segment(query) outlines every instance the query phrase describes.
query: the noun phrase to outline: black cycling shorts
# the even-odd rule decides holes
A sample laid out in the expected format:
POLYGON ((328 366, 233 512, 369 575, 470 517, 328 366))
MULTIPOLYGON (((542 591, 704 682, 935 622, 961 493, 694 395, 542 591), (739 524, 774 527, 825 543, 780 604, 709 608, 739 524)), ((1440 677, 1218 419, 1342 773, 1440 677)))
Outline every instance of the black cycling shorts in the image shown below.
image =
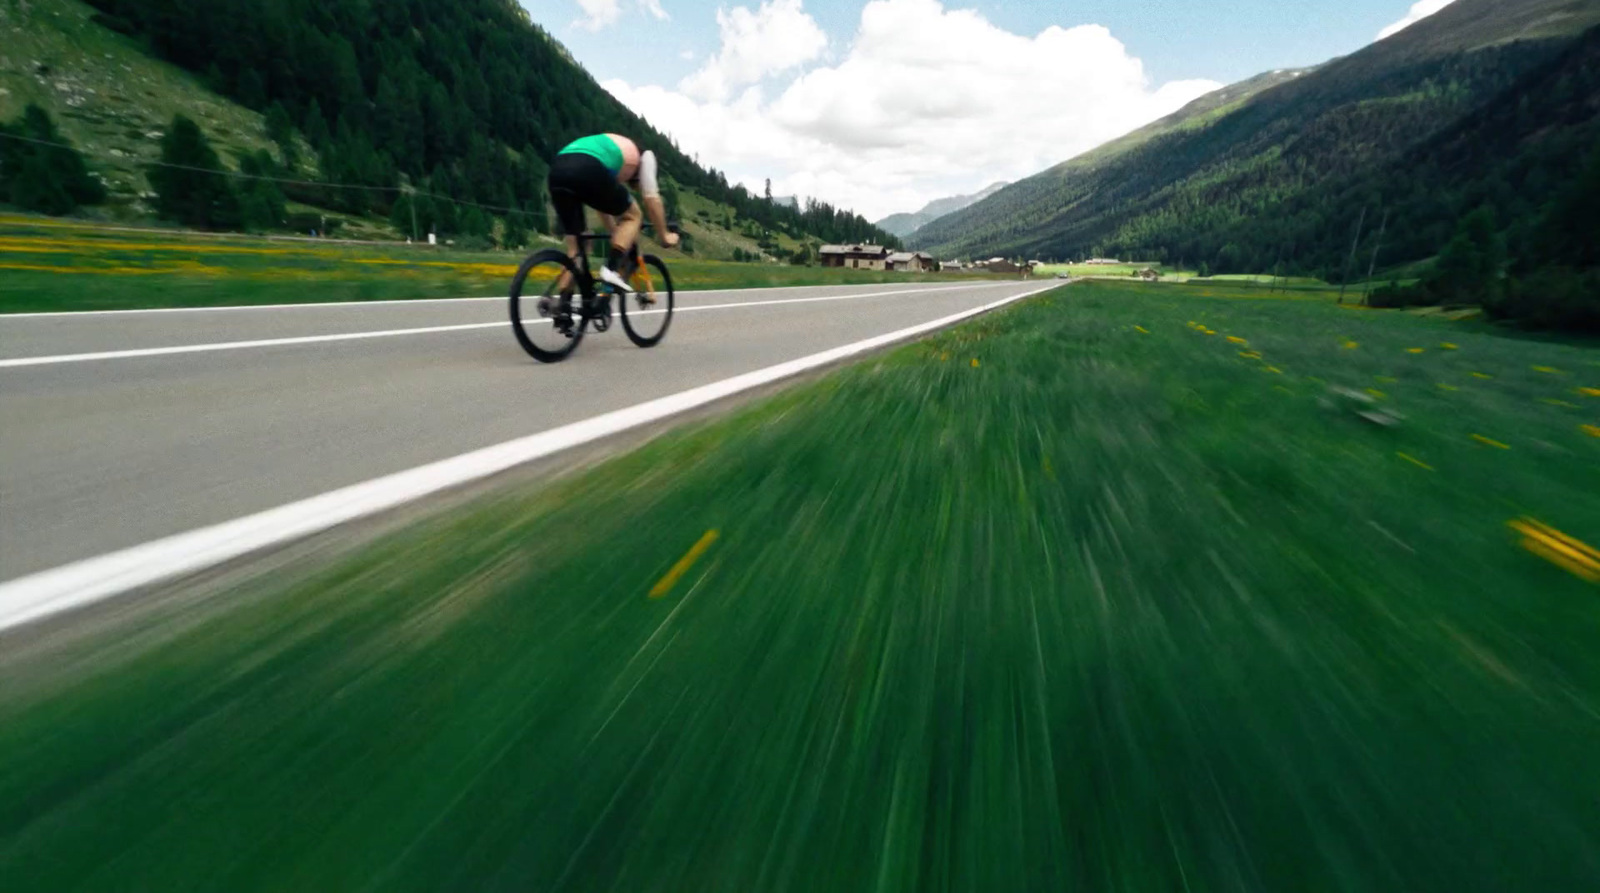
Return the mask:
POLYGON ((583 153, 566 153, 557 155, 550 167, 547 184, 563 235, 576 235, 586 230, 584 207, 588 206, 608 215, 619 216, 626 212, 634 202, 631 193, 599 159, 583 153))

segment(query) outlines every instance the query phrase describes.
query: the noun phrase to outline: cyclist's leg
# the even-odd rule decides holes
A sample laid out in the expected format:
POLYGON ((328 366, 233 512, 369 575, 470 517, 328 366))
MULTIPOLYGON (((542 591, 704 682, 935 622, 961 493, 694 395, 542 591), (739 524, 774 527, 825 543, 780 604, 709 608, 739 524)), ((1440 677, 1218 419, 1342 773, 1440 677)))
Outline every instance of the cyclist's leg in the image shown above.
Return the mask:
MULTIPOLYGON (((576 258, 580 248, 577 236, 585 229, 585 214, 584 197, 587 172, 585 162, 589 156, 575 155, 558 155, 551 165, 547 181, 548 189, 564 240, 569 258, 576 258)), ((564 294, 570 294, 573 286, 570 274, 562 273, 559 290, 564 294)))
POLYGON ((614 255, 619 254, 623 256, 629 255, 641 231, 643 220, 642 208, 635 202, 630 202, 627 210, 616 218, 616 224, 611 230, 611 244, 614 255))
POLYGON ((606 217, 606 222, 611 235, 608 259, 605 267, 625 281, 628 273, 626 261, 629 247, 637 236, 643 219, 641 211, 627 188, 613 177, 602 189, 597 188, 589 198, 589 204, 606 217))

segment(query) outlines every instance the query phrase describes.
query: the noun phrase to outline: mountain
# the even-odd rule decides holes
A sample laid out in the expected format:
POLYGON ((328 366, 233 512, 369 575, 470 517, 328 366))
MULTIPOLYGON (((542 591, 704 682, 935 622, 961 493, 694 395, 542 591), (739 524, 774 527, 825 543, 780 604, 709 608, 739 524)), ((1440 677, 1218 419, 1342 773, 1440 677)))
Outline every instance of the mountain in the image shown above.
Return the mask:
MULTIPOLYGON (((290 178, 313 183, 286 189, 290 199, 367 218, 387 216, 398 203, 402 182, 444 200, 418 200, 442 233, 478 226, 495 216, 524 216, 537 226, 545 221, 544 164, 565 142, 589 132, 625 132, 656 153, 671 184, 727 208, 769 242, 777 239, 838 241, 891 238, 859 216, 818 202, 801 208, 770 205, 715 170, 703 168, 602 88, 515 0, 272 0, 89 0, 31 0, 0 4, 7 33, 0 74, 18 72, 58 118, 91 117, 118 124, 128 140, 168 124, 173 106, 196 119, 218 143, 249 148, 262 144, 262 118, 282 120, 311 151, 290 178), (64 84, 50 65, 24 53, 11 38, 54 32, 69 36, 52 44, 75 70, 112 76, 64 84), (120 76, 151 68, 125 62, 131 52, 166 62, 153 82, 120 76), (109 57, 91 54, 115 43, 109 57)), ((99 143, 104 152, 127 151, 108 136, 99 143)))
POLYGON ((884 230, 902 238, 908 237, 927 224, 939 218, 960 210, 986 198, 1008 185, 1004 182, 997 182, 975 194, 942 198, 930 202, 920 210, 914 213, 898 213, 878 221, 874 224, 884 230))
POLYGON ((1587 32, 1600 22, 1600 4, 1590 0, 1459 0, 1444 10, 1386 40, 1306 72, 1274 72, 1202 98, 1178 114, 1006 188, 987 199, 924 227, 910 241, 914 246, 952 255, 1025 255, 1064 258, 1106 254, 1209 266, 1217 272, 1263 270, 1282 264, 1286 271, 1339 276, 1363 212, 1380 225, 1388 214, 1384 243, 1365 235, 1387 265, 1430 257, 1448 239, 1456 218, 1480 204, 1490 203, 1503 223, 1525 220, 1574 174, 1595 134, 1595 93, 1582 94, 1595 79, 1587 32), (1472 126, 1497 108, 1501 130, 1488 134, 1472 126), (1449 136, 1471 130, 1476 141, 1449 136))

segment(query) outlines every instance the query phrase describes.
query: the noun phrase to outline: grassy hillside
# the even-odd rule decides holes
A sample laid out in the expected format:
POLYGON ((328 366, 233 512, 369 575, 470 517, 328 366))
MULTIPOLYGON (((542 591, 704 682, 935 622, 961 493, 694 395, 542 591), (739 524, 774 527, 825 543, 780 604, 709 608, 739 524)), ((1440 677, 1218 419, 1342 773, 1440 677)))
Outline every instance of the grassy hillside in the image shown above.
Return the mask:
MULTIPOLYGON (((78 0, 0 0, 0 121, 15 118, 28 103, 36 103, 52 114, 62 131, 88 158, 93 172, 107 183, 111 197, 106 206, 85 213, 130 222, 147 220, 153 211, 141 198, 150 192, 144 166, 159 159, 161 136, 177 112, 194 118, 221 154, 224 165, 234 170, 238 153, 262 150, 276 151, 267 136, 262 114, 214 92, 208 80, 153 56, 144 42, 108 29, 92 7, 78 0)), ((689 188, 682 188, 684 218, 699 257, 711 260, 732 260, 735 248, 751 256, 766 254, 786 259, 806 241, 741 216, 728 203, 714 201, 689 188), (765 253, 758 243, 761 232, 771 232, 779 251, 765 253)), ((404 239, 377 206, 362 213, 334 212, 343 223, 339 234, 364 239, 404 239)), ((318 178, 317 153, 303 138, 297 138, 302 165, 295 177, 318 178)), ((322 212, 329 208, 291 201, 290 212, 322 212)))
POLYGON ((270 149, 261 115, 214 94, 200 78, 149 56, 141 45, 90 20, 95 11, 77 0, 0 0, 0 119, 14 119, 30 101, 50 111, 61 130, 91 161, 91 166, 106 182, 112 197, 107 209, 116 217, 135 217, 149 213, 137 199, 149 190, 141 166, 159 158, 159 139, 175 113, 182 113, 198 121, 228 164, 237 152, 270 149))
MULTIPOLYGON (((1490 181, 1506 150, 1479 153, 1471 166, 1418 171, 1415 152, 1495 104, 1531 105, 1514 130, 1513 154, 1559 143, 1556 174, 1575 165, 1574 148, 1586 142, 1595 110, 1577 118, 1538 106, 1550 101, 1548 68, 1565 65, 1557 77, 1587 77, 1589 59, 1569 57, 1580 34, 1600 21, 1600 4, 1578 0, 1532 0, 1511 4, 1490 0, 1463 0, 1386 41, 1205 113, 1193 110, 1015 185, 918 233, 915 243, 953 253, 1021 253, 1065 258, 1098 253, 1129 253, 1230 272, 1284 267, 1318 275, 1338 274, 1362 206, 1376 217, 1421 183, 1443 203, 1395 219, 1385 255, 1391 263, 1414 260, 1439 250, 1437 226, 1450 227, 1461 207, 1486 200, 1478 182, 1490 181)), ((1560 176, 1532 176, 1531 169, 1509 189, 1534 207, 1560 187, 1560 176)), ((1506 215, 1522 213, 1507 202, 1506 215)))
POLYGON ((389 214, 403 182, 466 207, 463 211, 438 214, 439 229, 483 236, 490 228, 484 216, 544 218, 542 186, 546 161, 571 139, 597 132, 625 133, 658 155, 664 175, 762 226, 828 239, 889 237, 849 211, 818 203, 799 209, 767 203, 712 169, 704 168, 600 86, 517 0, 388 0, 378 4, 358 0, 88 0, 105 27, 137 38, 155 56, 205 78, 207 85, 252 110, 276 113, 315 147, 323 177, 340 188, 304 191, 347 212, 389 214))

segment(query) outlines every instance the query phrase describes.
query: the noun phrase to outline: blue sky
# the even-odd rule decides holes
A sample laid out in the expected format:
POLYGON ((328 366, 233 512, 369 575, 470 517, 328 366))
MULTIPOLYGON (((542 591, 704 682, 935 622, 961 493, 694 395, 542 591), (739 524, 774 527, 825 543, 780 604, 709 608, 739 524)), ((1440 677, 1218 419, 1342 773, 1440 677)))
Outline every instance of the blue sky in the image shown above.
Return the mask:
POLYGON ((1273 69, 1311 65, 1364 47, 1388 26, 1435 11, 1451 0, 1077 0, 1056 3, 980 0, 521 0, 535 20, 552 32, 604 85, 706 163, 753 187, 772 177, 775 192, 814 195, 855 207, 872 217, 918 207, 927 200, 1027 175, 1168 113, 1212 88, 1273 69), (1034 109, 1035 125, 1018 124, 1023 109, 1034 109))

